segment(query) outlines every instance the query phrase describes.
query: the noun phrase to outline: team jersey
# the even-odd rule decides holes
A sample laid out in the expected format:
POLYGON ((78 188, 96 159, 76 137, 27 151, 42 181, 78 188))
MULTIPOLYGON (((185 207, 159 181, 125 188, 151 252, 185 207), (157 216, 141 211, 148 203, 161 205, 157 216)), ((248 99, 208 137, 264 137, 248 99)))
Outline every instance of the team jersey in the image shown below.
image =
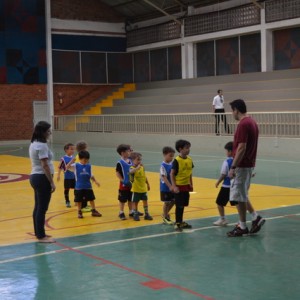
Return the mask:
POLYGON ((177 186, 185 186, 190 185, 190 178, 192 174, 192 170, 194 166, 192 160, 190 156, 188 156, 185 158, 183 158, 179 156, 177 156, 174 160, 172 166, 172 168, 175 172, 175 182, 177 186))
POLYGON ((223 163, 221 168, 221 172, 219 173, 226 175, 226 176, 223 182, 222 187, 230 188, 231 183, 230 182, 231 180, 229 176, 228 178, 228 174, 232 164, 233 160, 233 158, 232 157, 228 157, 223 163))
POLYGON ((64 178, 67 179, 75 179, 75 175, 74 172, 68 169, 67 171, 66 167, 67 165, 71 160, 72 162, 73 156, 64 155, 61 159, 61 160, 60 164, 58 168, 64 171, 64 178))
MULTIPOLYGON (((145 171, 143 166, 141 166, 139 170, 138 170, 134 173, 130 174, 130 180, 132 184, 132 186, 131 191, 134 192, 140 193, 144 193, 148 191, 146 182, 146 178, 145 171)), ((131 166, 130 169, 132 169, 135 167, 131 166)))
POLYGON ((90 164, 86 164, 84 165, 80 163, 75 163, 74 166, 75 172, 74 170, 76 180, 75 189, 92 189, 91 179, 92 175, 91 165, 90 164))
POLYGON ((129 170, 132 165, 132 163, 130 159, 127 161, 126 161, 122 159, 118 161, 116 167, 116 172, 118 172, 123 178, 123 182, 120 182, 119 187, 120 190, 129 190, 131 189, 131 185, 129 173, 129 170))
POLYGON ((171 177, 170 175, 172 167, 172 162, 168 163, 167 163, 163 161, 161 164, 160 171, 160 191, 163 192, 170 192, 170 190, 169 188, 163 180, 163 176, 167 178, 170 183, 171 183, 171 177))

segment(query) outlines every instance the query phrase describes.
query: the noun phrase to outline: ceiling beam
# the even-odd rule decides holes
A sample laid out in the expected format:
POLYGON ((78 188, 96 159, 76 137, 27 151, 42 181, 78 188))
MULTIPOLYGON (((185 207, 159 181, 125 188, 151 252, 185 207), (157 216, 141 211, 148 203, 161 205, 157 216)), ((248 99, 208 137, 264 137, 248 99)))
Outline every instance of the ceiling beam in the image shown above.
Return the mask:
POLYGON ((182 25, 182 24, 177 18, 172 15, 171 15, 164 10, 157 6, 155 4, 148 0, 142 0, 159 11, 169 17, 177 23, 177 24, 182 25))
POLYGON ((263 6, 256 1, 258 0, 252 0, 253 4, 257 6, 258 8, 263 9, 263 6))

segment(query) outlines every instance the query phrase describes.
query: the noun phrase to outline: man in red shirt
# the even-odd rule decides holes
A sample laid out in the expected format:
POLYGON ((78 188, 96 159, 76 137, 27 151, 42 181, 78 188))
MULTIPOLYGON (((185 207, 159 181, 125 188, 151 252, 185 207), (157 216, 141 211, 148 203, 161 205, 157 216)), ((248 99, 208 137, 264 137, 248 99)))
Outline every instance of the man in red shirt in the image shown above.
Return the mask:
POLYGON ((254 119, 247 115, 247 110, 245 102, 241 99, 237 99, 230 103, 232 110, 233 117, 239 122, 234 136, 233 151, 233 156, 234 158, 229 172, 229 176, 232 180, 230 192, 230 201, 237 201, 238 205, 237 206, 240 220, 238 225, 231 231, 226 234, 230 237, 237 237, 250 234, 246 224, 246 210, 251 208, 252 218, 253 218, 250 233, 257 233, 265 222, 263 218, 256 213, 251 204, 248 197, 248 192, 250 185, 253 170, 255 166, 257 152, 257 148, 259 132, 257 124, 254 119))

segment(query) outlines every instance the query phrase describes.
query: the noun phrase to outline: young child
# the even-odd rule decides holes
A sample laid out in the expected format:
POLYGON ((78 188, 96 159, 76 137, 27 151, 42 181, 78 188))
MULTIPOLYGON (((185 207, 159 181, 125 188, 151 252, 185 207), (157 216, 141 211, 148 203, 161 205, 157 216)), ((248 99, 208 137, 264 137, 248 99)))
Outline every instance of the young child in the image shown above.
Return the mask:
MULTIPOLYGON (((222 186, 218 194, 216 201, 217 206, 220 217, 217 221, 213 222, 213 225, 220 226, 225 226, 229 223, 228 222, 225 217, 225 210, 224 208, 227 204, 229 200, 230 190, 230 179, 228 176, 229 171, 233 160, 232 154, 233 148, 233 142, 228 142, 224 147, 226 154, 227 158, 223 161, 221 169, 221 173, 220 176, 215 185, 216 189, 222 181, 222 186)), ((234 203, 230 204, 234 206, 234 203)))
POLYGON ((129 170, 130 178, 132 185, 131 192, 132 190, 132 208, 134 211, 133 217, 135 221, 140 221, 138 209, 138 204, 140 200, 142 200, 145 214, 144 219, 147 220, 153 220, 148 211, 148 197, 146 192, 150 190, 150 186, 146 176, 144 168, 142 164, 142 155, 136 152, 132 152, 131 155, 132 165, 129 170))
POLYGON ((75 176, 74 172, 68 169, 67 168, 68 163, 73 160, 73 156, 75 149, 74 145, 71 143, 67 143, 64 147, 65 154, 61 159, 58 169, 57 181, 59 182, 60 181, 60 177, 62 170, 64 173, 64 194, 66 206, 68 208, 72 207, 71 206, 69 198, 69 193, 70 189, 74 189, 75 187, 75 176))
POLYGON ((161 200, 163 203, 163 213, 162 217, 165 224, 172 225, 174 224, 172 220, 170 218, 170 212, 172 208, 174 205, 174 194, 172 191, 171 177, 170 177, 172 166, 173 158, 174 160, 175 151, 173 148, 169 147, 165 147, 162 149, 163 157, 163 162, 161 163, 160 170, 160 194, 161 200))
POLYGON ((176 231, 180 232, 184 229, 189 229, 193 227, 191 225, 183 221, 184 207, 189 205, 190 193, 188 192, 193 191, 192 170, 194 166, 191 157, 189 156, 191 144, 189 141, 183 140, 179 140, 175 142, 175 147, 179 154, 174 160, 172 166, 171 175, 172 189, 174 192, 176 209, 175 210, 176 219, 175 228, 176 231))
POLYGON ((79 162, 75 162, 74 166, 76 179, 75 192, 75 202, 77 202, 78 212, 78 218, 83 218, 81 207, 83 201, 89 201, 91 205, 92 209, 90 214, 95 217, 99 217, 103 216, 95 209, 95 204, 94 202, 95 198, 91 183, 92 180, 99 188, 100 184, 95 178, 92 174, 92 168, 89 162, 90 155, 88 151, 83 150, 78 153, 79 162))
POLYGON ((132 195, 131 188, 131 184, 129 176, 129 170, 132 165, 131 159, 129 158, 131 154, 131 149, 130 145, 121 144, 117 147, 117 151, 120 156, 120 160, 117 162, 116 169, 116 175, 120 182, 119 183, 118 197, 119 203, 119 218, 122 220, 127 220, 124 211, 125 203, 128 202, 129 215, 133 213, 132 210, 132 205, 131 201, 132 195))

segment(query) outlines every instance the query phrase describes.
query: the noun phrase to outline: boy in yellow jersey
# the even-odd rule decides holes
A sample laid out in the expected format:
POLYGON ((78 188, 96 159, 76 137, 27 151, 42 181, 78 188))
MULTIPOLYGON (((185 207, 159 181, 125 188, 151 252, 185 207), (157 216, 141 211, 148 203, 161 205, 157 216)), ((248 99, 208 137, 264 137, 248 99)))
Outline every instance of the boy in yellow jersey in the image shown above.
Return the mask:
POLYGON ((138 210, 138 204, 140 200, 142 200, 145 214, 144 217, 145 220, 153 220, 148 211, 148 198, 147 193, 150 189, 149 183, 146 177, 144 168, 142 164, 142 155, 136 152, 132 152, 131 155, 132 165, 129 170, 130 178, 132 185, 131 192, 132 190, 132 208, 134 212, 133 217, 135 221, 140 221, 138 210))
POLYGON ((175 142, 175 147, 179 154, 174 160, 172 166, 171 175, 172 189, 175 194, 175 204, 176 208, 175 211, 176 219, 175 230, 180 232, 184 229, 189 229, 193 227, 185 222, 183 220, 184 207, 189 205, 190 191, 193 191, 192 170, 194 166, 191 157, 189 156, 191 144, 189 141, 183 140, 179 140, 175 142))

